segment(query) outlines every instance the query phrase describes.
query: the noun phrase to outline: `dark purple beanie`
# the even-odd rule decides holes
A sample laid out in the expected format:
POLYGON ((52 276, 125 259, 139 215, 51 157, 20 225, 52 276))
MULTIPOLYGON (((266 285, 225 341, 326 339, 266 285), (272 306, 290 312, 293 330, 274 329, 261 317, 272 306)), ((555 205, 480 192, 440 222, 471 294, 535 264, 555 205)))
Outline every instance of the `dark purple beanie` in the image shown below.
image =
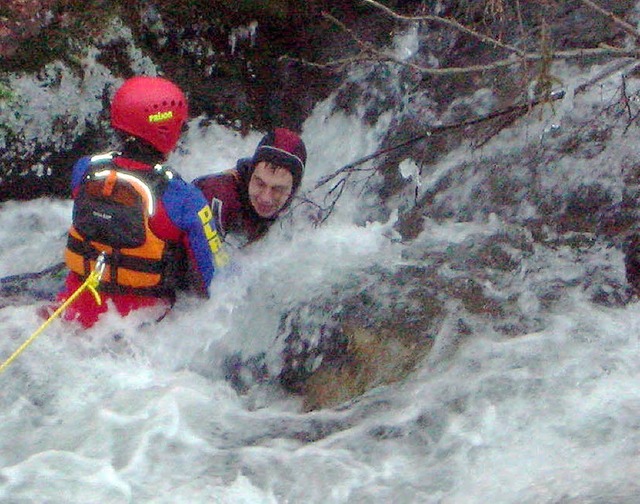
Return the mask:
POLYGON ((261 161, 265 161, 284 168, 291 172, 293 179, 293 192, 295 192, 300 185, 304 171, 306 160, 306 149, 303 141, 296 133, 284 128, 277 128, 263 136, 257 147, 252 159, 253 165, 261 161))

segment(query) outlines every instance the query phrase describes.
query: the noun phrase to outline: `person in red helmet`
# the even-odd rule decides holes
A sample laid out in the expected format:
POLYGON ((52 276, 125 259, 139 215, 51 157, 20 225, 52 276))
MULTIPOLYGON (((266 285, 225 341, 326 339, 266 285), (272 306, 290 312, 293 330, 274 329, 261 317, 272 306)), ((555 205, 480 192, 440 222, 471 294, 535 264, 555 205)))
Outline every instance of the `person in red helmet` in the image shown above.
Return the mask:
POLYGON ((286 128, 276 128, 263 136, 252 157, 238 160, 236 167, 229 170, 200 177, 194 180, 193 184, 201 190, 210 206, 218 224, 219 231, 225 239, 240 247, 255 241, 262 237, 290 205, 301 183, 306 163, 306 147, 299 135, 286 128))
POLYGON ((98 305, 92 293, 86 289, 66 310, 64 316, 68 320, 77 320, 86 328, 93 326, 108 309, 115 308, 122 317, 142 307, 154 307, 154 313, 161 317, 172 307, 177 290, 188 290, 202 297, 208 297, 208 290, 216 269, 226 260, 209 206, 198 189, 184 181, 176 172, 162 164, 176 146, 188 116, 188 102, 181 89, 169 80, 159 77, 138 76, 128 79, 117 90, 111 103, 111 124, 122 140, 122 150, 82 158, 75 163, 72 174, 73 218, 64 255, 68 272, 63 290, 56 299, 62 303, 74 294, 94 268, 99 256, 105 257, 105 268, 99 288, 102 303, 98 305))

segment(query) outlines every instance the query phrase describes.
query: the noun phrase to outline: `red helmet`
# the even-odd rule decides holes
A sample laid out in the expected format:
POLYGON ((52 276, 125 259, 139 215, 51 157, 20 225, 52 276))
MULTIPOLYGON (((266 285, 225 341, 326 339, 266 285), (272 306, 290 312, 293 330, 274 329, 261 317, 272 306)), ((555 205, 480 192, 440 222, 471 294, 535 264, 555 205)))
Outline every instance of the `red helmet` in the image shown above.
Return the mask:
POLYGON ((160 152, 166 155, 174 149, 180 137, 182 128, 188 116, 188 105, 186 97, 179 87, 166 79, 159 77, 138 76, 128 79, 116 92, 111 104, 111 125, 117 129, 144 140, 152 145, 160 152))

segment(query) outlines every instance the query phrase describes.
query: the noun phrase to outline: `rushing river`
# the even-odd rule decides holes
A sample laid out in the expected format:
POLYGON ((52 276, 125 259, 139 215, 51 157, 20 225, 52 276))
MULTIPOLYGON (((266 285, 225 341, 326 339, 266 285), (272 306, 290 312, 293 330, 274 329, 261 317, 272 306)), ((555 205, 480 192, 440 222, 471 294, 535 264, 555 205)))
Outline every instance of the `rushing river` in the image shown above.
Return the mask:
MULTIPOLYGON (((476 278, 487 294, 514 298, 525 331, 496 331, 495 315, 470 315, 452 298, 430 354, 402 381, 376 388, 338 407, 304 412, 300 400, 272 383, 256 383, 240 393, 225 377, 225 359, 231 355, 266 355, 266 366, 276 375, 281 362, 277 327, 284 313, 312 298, 326 296, 348 276, 367 270, 429 260, 415 251, 424 250, 441 254, 458 245, 507 234, 537 213, 535 202, 519 201, 504 215, 488 210, 474 192, 483 177, 467 167, 482 156, 515 156, 533 141, 553 147, 563 120, 586 123, 617 98, 621 75, 616 73, 574 98, 571 90, 589 76, 566 72, 567 97, 553 113, 531 114, 490 141, 479 153, 464 145, 427 169, 416 183, 420 192, 436 186, 443 176, 453 180, 436 204, 470 208, 466 218, 426 218, 424 232, 410 243, 403 243, 393 231, 394 211, 387 222, 362 222, 378 199, 359 190, 347 191, 326 223, 316 228, 300 212, 253 248, 235 253, 236 272, 214 282, 208 302, 181 298, 170 315, 157 325, 140 325, 142 314, 122 319, 113 314, 88 332, 57 320, 0 375, 0 501, 4 504, 139 503, 435 503, 449 504, 634 503, 640 495, 640 305, 635 301, 616 304, 594 302, 594 284, 606 280, 624 286, 622 252, 595 235, 589 248, 536 243, 526 256, 520 255, 518 272, 497 273, 499 279, 476 278), (456 329, 459 318, 467 318, 466 331, 456 329), (553 284, 563 285, 550 302, 553 284)), ((60 261, 71 212, 69 201, 43 199, 27 202, 5 202, 0 208, 0 276, 36 271, 60 261)), ((356 117, 331 112, 330 101, 319 105, 302 130, 310 154, 304 188, 309 191, 321 177, 377 149, 390 119, 384 117, 372 128, 356 117)), ((621 195, 624 186, 622 168, 640 159, 636 126, 623 135, 623 123, 592 158, 541 159, 535 169, 539 188, 552 188, 560 195, 597 181, 621 195)), ((186 179, 231 167, 237 158, 251 155, 261 135, 254 131, 245 138, 216 125, 201 130, 194 121, 181 150, 170 160, 186 179)), ((5 359, 40 326, 36 311, 43 301, 17 296, 0 309, 0 356, 5 359)), ((532 167, 513 164, 510 178, 529 178, 532 167)))

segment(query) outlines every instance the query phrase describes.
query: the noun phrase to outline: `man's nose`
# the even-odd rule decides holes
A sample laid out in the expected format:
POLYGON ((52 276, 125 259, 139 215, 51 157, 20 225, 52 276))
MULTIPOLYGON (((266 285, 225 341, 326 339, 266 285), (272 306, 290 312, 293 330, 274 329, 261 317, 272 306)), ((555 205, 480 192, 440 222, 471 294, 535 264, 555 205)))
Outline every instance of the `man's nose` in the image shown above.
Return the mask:
POLYGON ((274 200, 274 195, 273 191, 269 188, 266 188, 261 191, 259 195, 259 199, 265 202, 270 202, 274 200))

